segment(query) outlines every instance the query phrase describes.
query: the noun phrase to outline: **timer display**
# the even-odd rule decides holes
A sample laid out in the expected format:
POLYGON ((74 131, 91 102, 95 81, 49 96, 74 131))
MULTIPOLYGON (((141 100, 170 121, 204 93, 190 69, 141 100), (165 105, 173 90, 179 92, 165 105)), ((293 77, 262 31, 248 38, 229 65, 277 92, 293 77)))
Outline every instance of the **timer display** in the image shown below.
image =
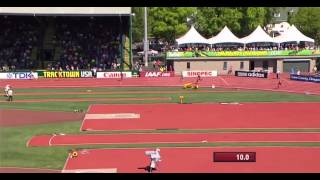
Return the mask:
POLYGON ((256 162, 256 153, 254 152, 214 152, 214 162, 256 162))

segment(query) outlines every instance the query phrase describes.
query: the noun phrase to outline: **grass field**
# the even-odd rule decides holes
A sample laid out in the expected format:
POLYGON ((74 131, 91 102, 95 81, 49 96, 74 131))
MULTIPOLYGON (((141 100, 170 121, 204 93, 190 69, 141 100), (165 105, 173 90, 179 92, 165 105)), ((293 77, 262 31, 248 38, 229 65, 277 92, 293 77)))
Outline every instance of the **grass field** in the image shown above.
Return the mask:
MULTIPOLYGON (((88 88, 71 88, 51 89, 17 89, 15 93, 40 92, 44 92, 49 93, 46 95, 20 95, 14 96, 15 100, 30 99, 81 98, 119 98, 171 97, 171 100, 151 101, 102 101, 96 102, 92 101, 82 102, 40 102, 34 103, 0 102, 0 109, 21 109, 55 111, 74 111, 74 109, 81 109, 86 110, 90 104, 99 103, 99 104, 150 103, 175 103, 179 102, 178 96, 183 95, 186 103, 223 102, 320 102, 320 96, 312 95, 281 93, 279 92, 255 91, 214 92, 200 92, 196 90, 184 90, 180 88, 90 88, 93 94, 49 94, 51 92, 87 92, 88 88), (157 91, 157 93, 146 93, 136 94, 120 93, 130 91, 134 92, 141 91, 157 91), (118 94, 94 94, 94 92, 115 92, 118 94), (166 91, 182 91, 174 93, 160 93, 166 91)), ((40 134, 65 133, 69 134, 90 133, 93 132, 79 132, 81 122, 71 122, 36 125, 32 125, 17 127, 5 127, 0 128, 0 166, 3 167, 13 166, 18 167, 27 167, 57 169, 62 169, 66 159, 67 151, 72 147, 55 147, 27 148, 26 143, 32 136, 40 134)), ((197 146, 320 146, 320 143, 267 143, 263 142, 259 143, 228 143, 184 144, 140 144, 131 145, 127 144, 111 145, 87 146, 77 146, 74 148, 87 148, 102 147, 106 148, 119 147, 140 147, 197 146)), ((180 130, 176 131, 172 130, 154 131, 117 131, 97 132, 100 133, 150 133, 159 132, 163 133, 172 132, 190 133, 205 132, 211 133, 230 132, 320 132, 320 129, 210 129, 206 130, 180 130)), ((222 91, 225 89, 216 89, 204 88, 201 90, 222 91)))

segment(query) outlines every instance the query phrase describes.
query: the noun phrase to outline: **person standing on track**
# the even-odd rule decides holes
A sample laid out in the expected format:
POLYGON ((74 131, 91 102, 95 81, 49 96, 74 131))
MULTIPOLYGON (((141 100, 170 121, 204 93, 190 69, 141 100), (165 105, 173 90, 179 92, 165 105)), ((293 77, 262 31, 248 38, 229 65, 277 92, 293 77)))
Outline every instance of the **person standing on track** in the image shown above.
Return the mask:
POLYGON ((280 77, 280 70, 277 70, 276 77, 278 80, 280 77))
POLYGON ((8 97, 8 92, 10 88, 10 85, 8 83, 5 87, 4 91, 5 93, 5 97, 8 97))
POLYGON ((13 91, 11 87, 8 91, 8 101, 13 101, 13 91))
POLYGON ((196 82, 201 81, 201 78, 200 73, 197 77, 197 78, 196 82))
POLYGON ((197 88, 198 90, 199 85, 198 87, 199 81, 201 81, 202 80, 200 74, 197 76, 197 79, 195 83, 196 90, 197 88))
POLYGON ((282 84, 281 80, 279 80, 277 84, 277 89, 279 89, 282 84))
POLYGON ((314 66, 313 70, 315 75, 316 73, 317 75, 317 66, 314 66))

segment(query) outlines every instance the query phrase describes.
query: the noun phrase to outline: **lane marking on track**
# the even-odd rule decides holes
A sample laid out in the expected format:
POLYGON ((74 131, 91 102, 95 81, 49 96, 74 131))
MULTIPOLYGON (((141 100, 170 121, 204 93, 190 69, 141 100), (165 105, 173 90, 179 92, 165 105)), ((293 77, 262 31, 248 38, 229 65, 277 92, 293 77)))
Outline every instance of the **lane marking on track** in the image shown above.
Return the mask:
POLYGON ((51 142, 55 136, 58 136, 56 134, 52 134, 54 135, 49 139, 48 144, 50 146, 52 146, 52 143, 51 142))
MULTIPOLYGON (((293 148, 302 149, 300 148, 307 149, 311 148, 318 149, 320 150, 320 147, 318 146, 293 146, 279 145, 253 146, 245 146, 241 145, 237 146, 222 145, 220 146, 208 146, 190 147, 161 147, 161 149, 179 149, 183 148, 188 149, 214 149, 227 148, 231 148, 236 149, 234 148, 255 149, 274 148, 284 148, 295 149, 293 148)), ((85 149, 86 150, 91 152, 89 153, 95 153, 93 151, 110 150, 141 150, 152 149, 155 147, 114 147, 110 148, 104 147, 105 148, 85 149)))
POLYGON ((106 114, 87 114, 85 115, 85 119, 91 120, 100 119, 135 119, 140 118, 140 114, 132 113, 110 113, 106 114))
POLYGON ((62 173, 117 173, 117 168, 107 168, 103 169, 74 169, 62 170, 62 173))
POLYGON ((201 140, 197 141, 180 141, 162 142, 156 142, 152 141, 148 142, 127 142, 109 143, 72 143, 68 144, 66 143, 62 144, 56 143, 51 146, 65 146, 84 145, 134 145, 141 144, 145 145, 154 144, 190 144, 209 143, 320 143, 320 141, 312 141, 308 140, 304 141, 249 141, 238 141, 234 140, 230 141, 214 141, 201 140))
MULTIPOLYGON (((266 130, 264 129, 279 130, 285 129, 288 130, 295 130, 299 129, 308 130, 316 130, 310 133, 317 133, 320 132, 320 128, 306 128, 300 127, 302 128, 297 127, 291 128, 272 128, 274 127, 268 128, 263 128, 255 127, 253 128, 222 128, 204 129, 196 129, 198 128, 192 129, 180 129, 178 130, 194 131, 192 130, 201 131, 205 131, 216 130, 220 131, 227 130, 236 130, 236 131, 241 129, 242 130, 266 130)), ((82 132, 83 131, 102 132, 107 131, 112 132, 131 131, 157 131, 157 129, 117 129, 113 130, 99 129, 91 129, 93 128, 83 129, 81 127, 80 131, 82 132)), ((261 133, 259 132, 252 131, 250 132, 242 132, 245 133, 261 133)), ((299 132, 298 132, 286 131, 289 133, 301 133, 299 132)), ((279 133, 277 132, 260 132, 263 133, 279 133)), ((241 132, 230 132, 233 133, 243 133, 241 132)), ((300 132, 302 133, 308 133, 310 132, 300 132)), ((227 133, 225 132, 217 132, 220 133, 227 133)), ((186 133, 184 132, 177 132, 180 133, 186 133)), ((281 133, 285 133, 287 132, 283 132, 281 133)), ((144 132, 141 133, 144 134, 144 132)), ((134 134, 136 133, 131 133, 134 134)), ((214 133, 216 133, 215 131, 214 133)))
POLYGON ((221 80, 222 80, 225 85, 230 86, 230 84, 224 79, 220 76, 217 77, 221 80))

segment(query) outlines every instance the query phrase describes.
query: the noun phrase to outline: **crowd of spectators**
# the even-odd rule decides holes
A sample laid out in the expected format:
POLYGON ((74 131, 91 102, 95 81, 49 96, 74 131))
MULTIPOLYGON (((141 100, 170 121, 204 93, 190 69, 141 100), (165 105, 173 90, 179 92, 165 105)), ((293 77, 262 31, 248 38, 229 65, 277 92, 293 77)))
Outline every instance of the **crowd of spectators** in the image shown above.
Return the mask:
POLYGON ((39 34, 40 33, 37 25, 37 21, 35 19, 27 17, 4 16, 0 16, 0 71, 14 71, 17 69, 30 69, 35 67, 36 65, 34 61, 31 58, 32 49, 37 45, 39 34))
POLYGON ((319 47, 310 46, 306 45, 302 45, 285 43, 284 44, 276 45, 255 45, 249 44, 245 46, 227 46, 229 45, 222 46, 218 46, 202 45, 198 46, 178 47, 180 48, 173 47, 172 46, 171 51, 268 51, 287 50, 310 50, 319 49, 319 47))
POLYGON ((119 25, 118 19, 111 19, 107 20, 103 18, 95 17, 61 17, 56 19, 56 35, 53 42, 57 46, 62 47, 62 52, 58 62, 55 64, 49 64, 47 69, 54 70, 67 70, 88 69, 97 68, 98 70, 114 70, 120 68, 119 57, 120 57, 121 29, 119 25))
MULTIPOLYGON (((54 20, 54 35, 52 41, 53 46, 55 50, 61 48, 61 54, 57 61, 52 62, 47 65, 46 69, 55 70, 71 70, 84 69, 113 70, 121 68, 120 62, 120 58, 122 35, 126 29, 124 26, 127 21, 123 20, 123 25, 119 19, 112 17, 55 17, 54 20)), ((31 58, 33 48, 38 47, 39 52, 42 47, 44 39, 45 31, 47 27, 46 19, 51 17, 9 16, 0 16, 0 71, 13 71, 17 69, 33 69, 38 67, 37 57, 31 58)))

